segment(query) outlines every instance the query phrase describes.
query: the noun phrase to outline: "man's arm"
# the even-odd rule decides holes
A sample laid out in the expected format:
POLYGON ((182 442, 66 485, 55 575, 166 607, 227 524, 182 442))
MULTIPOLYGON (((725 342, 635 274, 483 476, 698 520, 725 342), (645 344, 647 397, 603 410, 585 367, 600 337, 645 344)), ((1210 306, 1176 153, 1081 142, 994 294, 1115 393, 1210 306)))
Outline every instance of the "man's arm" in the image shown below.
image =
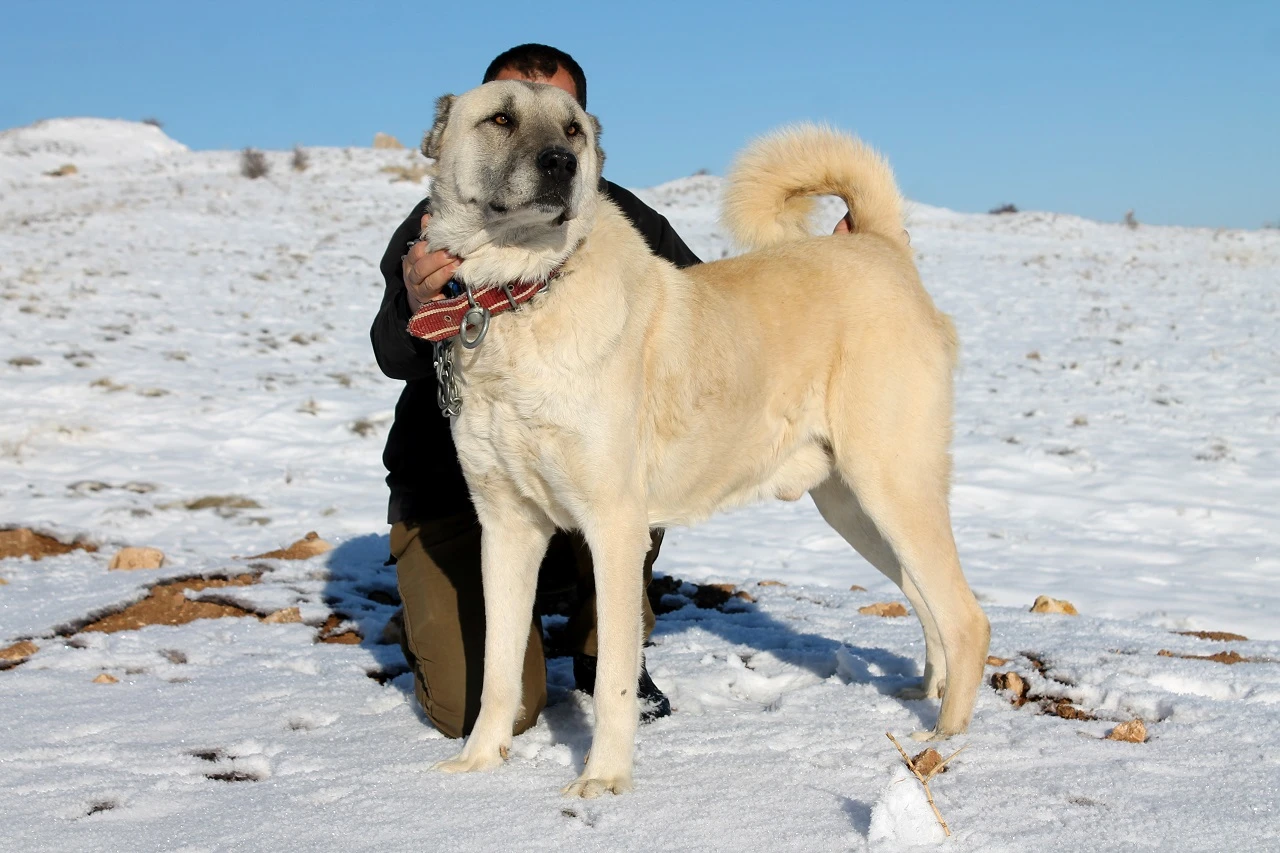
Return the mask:
POLYGON ((425 303, 436 297, 455 271, 459 262, 444 252, 429 253, 425 243, 419 242, 410 247, 425 227, 428 202, 425 198, 395 232, 380 264, 385 283, 384 297, 370 333, 375 356, 383 372, 391 378, 405 380, 425 378, 433 374, 432 345, 410 335, 407 330, 410 317, 425 303))
POLYGON ((684 242, 672 227, 666 218, 649 207, 631 192, 609 181, 602 181, 602 189, 611 200, 615 202, 645 239, 653 253, 664 258, 681 268, 700 264, 701 260, 684 242))

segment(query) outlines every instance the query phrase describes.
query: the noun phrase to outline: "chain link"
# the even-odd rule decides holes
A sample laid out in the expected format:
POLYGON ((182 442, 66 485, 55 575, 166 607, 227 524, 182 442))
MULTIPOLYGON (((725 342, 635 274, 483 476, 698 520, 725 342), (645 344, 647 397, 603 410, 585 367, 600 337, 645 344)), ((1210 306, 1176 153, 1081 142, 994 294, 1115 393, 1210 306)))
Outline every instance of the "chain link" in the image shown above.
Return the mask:
POLYGON ((460 412, 462 400, 453 361, 453 352, 450 341, 439 341, 434 343, 434 365, 438 384, 437 401, 442 414, 450 418, 457 417, 460 412))

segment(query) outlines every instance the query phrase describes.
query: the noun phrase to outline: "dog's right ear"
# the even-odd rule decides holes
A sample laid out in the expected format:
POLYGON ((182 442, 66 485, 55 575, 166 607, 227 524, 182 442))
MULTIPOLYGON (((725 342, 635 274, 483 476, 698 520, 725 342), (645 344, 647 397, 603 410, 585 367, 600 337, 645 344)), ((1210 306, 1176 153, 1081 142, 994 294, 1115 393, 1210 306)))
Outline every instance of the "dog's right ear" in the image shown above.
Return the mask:
POLYGON ((448 122, 451 109, 456 99, 456 95, 446 94, 436 100, 436 112, 432 128, 424 136, 421 147, 422 152, 427 158, 438 159, 440 146, 443 134, 448 122))

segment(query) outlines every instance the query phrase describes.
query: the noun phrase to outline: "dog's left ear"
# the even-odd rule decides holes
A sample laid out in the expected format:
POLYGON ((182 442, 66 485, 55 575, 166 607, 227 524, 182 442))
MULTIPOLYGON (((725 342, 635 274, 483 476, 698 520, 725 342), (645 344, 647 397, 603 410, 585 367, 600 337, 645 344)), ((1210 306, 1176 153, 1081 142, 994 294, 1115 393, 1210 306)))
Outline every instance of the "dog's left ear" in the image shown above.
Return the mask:
POLYGON ((424 136, 421 147, 422 152, 427 158, 438 159, 441 141, 453 105, 456 99, 456 95, 446 94, 436 100, 436 112, 432 128, 424 136))
POLYGON ((602 127, 597 117, 591 114, 587 114, 590 120, 594 131, 595 147, 598 163, 598 167, 602 172, 606 154, 600 144, 600 138, 602 134, 602 127))

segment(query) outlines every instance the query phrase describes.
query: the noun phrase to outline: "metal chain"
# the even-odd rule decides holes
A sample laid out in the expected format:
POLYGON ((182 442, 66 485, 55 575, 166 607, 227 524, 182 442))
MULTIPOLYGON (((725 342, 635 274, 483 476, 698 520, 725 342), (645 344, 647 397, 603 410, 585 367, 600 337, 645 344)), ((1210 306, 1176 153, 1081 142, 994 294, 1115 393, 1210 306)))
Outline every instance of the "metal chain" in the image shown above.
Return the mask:
POLYGON ((450 341, 439 341, 434 343, 434 365, 438 382, 437 401, 442 414, 450 418, 457 417, 460 412, 462 400, 453 361, 453 352, 450 341))

